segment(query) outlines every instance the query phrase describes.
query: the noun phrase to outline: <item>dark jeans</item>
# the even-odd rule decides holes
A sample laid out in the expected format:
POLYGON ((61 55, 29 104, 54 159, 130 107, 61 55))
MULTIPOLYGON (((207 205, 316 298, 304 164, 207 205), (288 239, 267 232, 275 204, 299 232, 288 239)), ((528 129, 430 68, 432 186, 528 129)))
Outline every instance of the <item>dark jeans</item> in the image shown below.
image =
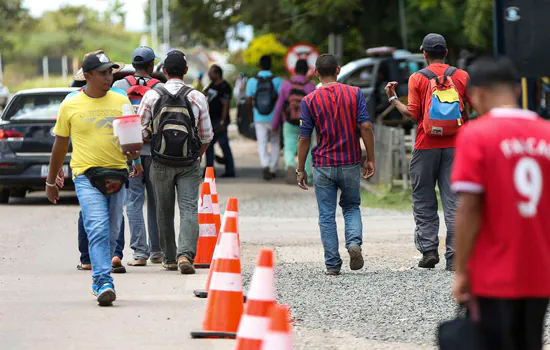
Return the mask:
POLYGON ((192 263, 195 257, 198 238, 199 234, 198 213, 199 187, 202 181, 202 175, 198 161, 192 165, 185 167, 172 167, 161 164, 153 160, 150 171, 150 177, 157 201, 157 221, 161 248, 164 253, 166 262, 176 262, 179 257, 184 256, 192 263), (176 200, 179 208, 180 224, 177 246, 174 221, 175 217, 175 206, 176 200))
POLYGON ((227 174, 234 174, 235 172, 234 161, 229 141, 227 130, 227 125, 223 132, 219 132, 219 122, 213 122, 213 127, 215 131, 214 137, 210 144, 210 145, 206 152, 206 162, 208 167, 214 167, 214 146, 218 141, 222 150, 225 161, 225 169, 227 174))
POLYGON ((496 350, 542 350, 544 320, 548 304, 548 299, 536 299, 532 298, 522 299, 511 299, 479 298, 478 301, 480 316, 480 326, 485 345, 485 349, 496 350))
MULTIPOLYGON (((89 249, 88 238, 83 223, 82 212, 79 213, 78 228, 78 246, 80 253, 80 262, 83 264, 90 264, 91 262, 89 254, 89 249)), ((116 241, 117 243, 114 255, 119 257, 121 260, 123 257, 123 251, 125 243, 124 234, 125 227, 124 220, 122 220, 121 230, 116 241)))

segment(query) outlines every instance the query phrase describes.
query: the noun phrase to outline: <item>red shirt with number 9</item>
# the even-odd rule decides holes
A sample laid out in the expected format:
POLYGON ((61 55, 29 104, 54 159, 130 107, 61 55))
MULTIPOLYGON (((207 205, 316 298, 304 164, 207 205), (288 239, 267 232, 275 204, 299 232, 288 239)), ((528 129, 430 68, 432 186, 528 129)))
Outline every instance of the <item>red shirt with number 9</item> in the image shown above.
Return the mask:
POLYGON ((468 265, 468 270, 471 281, 472 292, 475 296, 505 298, 550 297, 550 124, 533 112, 517 109, 493 109, 490 113, 464 127, 457 137, 456 150, 452 179, 452 187, 455 192, 478 193, 483 195, 482 223, 468 265))

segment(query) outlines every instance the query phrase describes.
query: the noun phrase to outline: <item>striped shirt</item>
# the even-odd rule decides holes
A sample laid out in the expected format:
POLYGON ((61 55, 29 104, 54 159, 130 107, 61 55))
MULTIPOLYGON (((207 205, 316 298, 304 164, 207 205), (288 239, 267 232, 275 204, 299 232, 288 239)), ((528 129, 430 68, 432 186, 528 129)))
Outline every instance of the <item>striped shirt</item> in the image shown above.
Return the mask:
POLYGON ((300 136, 310 138, 315 127, 317 134, 317 145, 311 150, 314 167, 332 167, 359 164, 361 159, 361 151, 359 125, 370 121, 367 110, 366 101, 360 89, 339 83, 334 83, 322 87, 303 98, 301 106, 301 115, 300 136))
MULTIPOLYGON (((198 133, 202 144, 207 144, 212 140, 214 135, 209 113, 209 106, 204 94, 196 90, 194 90, 189 93, 187 97, 191 105, 195 119, 195 123, 198 127, 198 133)), ((142 100, 137 113, 140 115, 143 132, 144 137, 148 135, 147 130, 156 111, 151 110, 160 97, 160 95, 153 89, 146 92, 142 100)), ((175 94, 185 85, 183 81, 178 79, 170 79, 164 86, 170 93, 175 94)))

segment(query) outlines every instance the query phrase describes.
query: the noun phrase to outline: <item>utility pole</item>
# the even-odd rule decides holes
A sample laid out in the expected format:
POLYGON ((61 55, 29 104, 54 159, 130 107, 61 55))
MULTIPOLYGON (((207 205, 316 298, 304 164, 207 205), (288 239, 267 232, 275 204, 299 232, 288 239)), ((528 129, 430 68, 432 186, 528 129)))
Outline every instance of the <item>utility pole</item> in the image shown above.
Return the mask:
POLYGON ((153 50, 157 51, 158 30, 157 5, 156 0, 150 0, 150 7, 151 25, 150 23, 151 28, 152 46, 153 50))
POLYGON ((170 46, 170 23, 169 4, 170 0, 163 0, 163 4, 162 2, 163 8, 163 39, 164 44, 168 47, 170 46))
POLYGON ((493 39, 493 51, 495 56, 504 55, 506 51, 504 41, 504 15, 503 0, 493 0, 493 39))
POLYGON ((405 0, 399 0, 399 11, 401 26, 401 33, 403 45, 403 50, 408 50, 407 26, 406 21, 404 1, 405 0))

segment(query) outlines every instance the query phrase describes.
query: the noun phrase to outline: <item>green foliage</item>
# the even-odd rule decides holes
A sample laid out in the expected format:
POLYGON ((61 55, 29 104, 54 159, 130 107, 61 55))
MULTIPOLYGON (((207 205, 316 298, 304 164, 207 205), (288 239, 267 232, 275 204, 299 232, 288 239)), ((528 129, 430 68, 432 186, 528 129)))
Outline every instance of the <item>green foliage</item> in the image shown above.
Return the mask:
POLYGON ((261 56, 266 55, 271 55, 273 60, 273 66, 272 71, 277 74, 285 74, 284 61, 284 57, 287 51, 287 48, 279 42, 274 34, 266 34, 253 39, 248 48, 243 54, 244 63, 252 67, 257 67, 261 56))
MULTIPOLYGON (((10 70, 6 69, 6 79, 8 84, 17 84, 30 75, 36 75, 39 71, 40 61, 43 56, 47 56, 51 58, 60 58, 65 55, 71 59, 76 56, 80 60, 85 53, 101 48, 105 50, 112 60, 128 62, 132 51, 140 43, 140 34, 126 32, 123 26, 125 13, 121 1, 117 0, 110 3, 110 9, 105 16, 96 11, 83 6, 64 5, 57 11, 45 12, 41 19, 26 19, 25 26, 13 25, 14 30, 7 32, 5 36, 11 45, 2 48, 2 55, 10 70)), ((27 13, 23 10, 22 15, 24 19, 27 13)), ((0 0, 0 10, 2 4, 0 0)))

